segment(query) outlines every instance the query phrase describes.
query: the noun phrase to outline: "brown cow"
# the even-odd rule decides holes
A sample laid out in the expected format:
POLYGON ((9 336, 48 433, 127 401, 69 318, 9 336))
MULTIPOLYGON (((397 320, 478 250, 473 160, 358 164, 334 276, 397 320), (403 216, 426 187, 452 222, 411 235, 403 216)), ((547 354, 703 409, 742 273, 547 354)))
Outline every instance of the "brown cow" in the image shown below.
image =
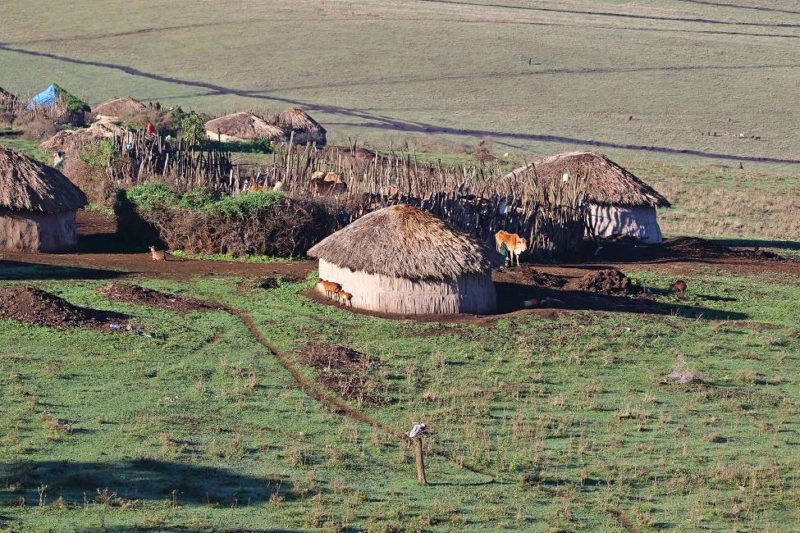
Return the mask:
POLYGON ((506 260, 510 266, 513 266, 515 256, 518 267, 520 264, 520 255, 528 249, 527 239, 521 237, 517 234, 500 230, 495 234, 496 249, 498 252, 503 253, 502 249, 505 247, 507 253, 506 260))

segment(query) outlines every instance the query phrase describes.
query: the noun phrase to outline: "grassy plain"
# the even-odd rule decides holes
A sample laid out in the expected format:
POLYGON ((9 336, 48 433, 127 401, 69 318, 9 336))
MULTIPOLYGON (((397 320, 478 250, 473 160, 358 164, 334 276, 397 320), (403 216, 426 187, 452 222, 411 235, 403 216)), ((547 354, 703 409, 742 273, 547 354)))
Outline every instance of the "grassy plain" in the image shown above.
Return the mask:
MULTIPOLYGON (((299 363, 298 351, 310 343, 341 344, 367 353, 377 362, 368 375, 389 402, 383 405, 352 405, 377 421, 403 431, 416 421, 428 421, 436 432, 428 442, 454 459, 428 455, 429 487, 415 485, 413 453, 381 430, 331 412, 298 389, 290 373, 232 316, 224 311, 185 315, 108 301, 96 293, 104 281, 37 282, 74 303, 126 313, 154 338, 81 330, 57 331, 0 321, 0 387, 4 409, 0 415, 0 523, 11 530, 54 529, 168 530, 173 529, 255 530, 360 529, 375 531, 468 529, 609 530, 662 528, 778 530, 799 522, 800 346, 800 286, 795 278, 776 275, 741 277, 709 269, 692 277, 692 291, 683 305, 708 307, 705 319, 683 317, 679 307, 664 315, 574 312, 551 318, 523 314, 484 324, 421 324, 356 315, 311 301, 301 294, 311 282, 287 283, 267 292, 246 281, 209 277, 182 282, 138 279, 147 286, 224 302, 250 313, 261 332, 311 379, 316 374, 299 363), (709 385, 660 384, 681 354, 709 385), (463 461, 478 472, 457 467, 463 461)), ((23 267, 5 271, 5 279, 47 277, 23 267)), ((665 286, 669 280, 658 273, 633 274, 650 285, 665 286)), ((662 296, 664 306, 675 305, 674 297, 662 296)))
POLYGON ((94 0, 77 0, 64 10, 42 0, 5 0, 0 38, 0 85, 27 95, 55 80, 94 103, 119 94, 215 112, 244 108, 279 109, 295 104, 306 108, 340 141, 352 136, 380 144, 399 143, 409 133, 423 144, 431 136, 472 143, 478 138, 491 137, 500 151, 519 150, 548 153, 592 145, 617 157, 640 157, 649 154, 678 163, 699 158, 750 163, 751 159, 764 158, 780 168, 800 160, 800 142, 796 87, 798 78, 797 41, 800 36, 800 10, 792 1, 772 2, 769 7, 750 0, 733 2, 584 0, 528 2, 374 0, 356 3, 342 0, 195 2, 192 8, 165 0, 153 2, 108 0, 100 10, 113 16, 100 16, 94 0))

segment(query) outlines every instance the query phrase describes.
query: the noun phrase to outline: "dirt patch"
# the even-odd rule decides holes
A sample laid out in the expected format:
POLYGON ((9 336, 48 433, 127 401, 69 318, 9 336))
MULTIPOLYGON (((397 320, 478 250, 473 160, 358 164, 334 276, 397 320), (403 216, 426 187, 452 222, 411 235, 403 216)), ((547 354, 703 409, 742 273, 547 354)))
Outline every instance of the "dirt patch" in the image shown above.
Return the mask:
POLYGON ((605 269, 595 272, 589 273, 578 282, 577 289, 606 294, 638 294, 643 292, 642 288, 636 285, 621 271, 617 269, 605 269))
POLYGON ((163 308, 180 313, 187 313, 191 311, 206 311, 219 309, 218 305, 213 303, 174 295, 135 285, 117 283, 113 283, 100 290, 101 294, 112 300, 153 307, 163 308))
POLYGON ((543 272, 533 269, 530 273, 530 283, 535 286, 553 288, 563 288, 568 282, 568 277, 543 272))
POLYGON ((0 290, 0 318, 10 319, 33 325, 64 329, 71 327, 85 327, 103 329, 123 330, 126 326, 127 315, 106 311, 102 311, 76 306, 53 294, 34 287, 26 286, 15 286, 0 290))
POLYGON ((320 344, 307 346, 301 353, 301 362, 316 369, 318 373, 320 381, 343 397, 362 403, 377 405, 387 403, 387 399, 379 382, 371 379, 370 374, 378 365, 377 361, 362 353, 345 347, 320 344))

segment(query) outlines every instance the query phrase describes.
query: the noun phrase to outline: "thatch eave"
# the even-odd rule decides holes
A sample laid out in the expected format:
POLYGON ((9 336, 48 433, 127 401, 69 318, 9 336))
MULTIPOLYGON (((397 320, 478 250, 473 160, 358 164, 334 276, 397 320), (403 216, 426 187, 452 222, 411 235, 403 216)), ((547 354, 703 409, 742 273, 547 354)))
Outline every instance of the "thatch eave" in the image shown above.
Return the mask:
POLYGON ((54 214, 77 210, 87 205, 88 201, 84 193, 59 171, 16 151, 0 146, 0 207, 13 212, 37 212, 54 214))

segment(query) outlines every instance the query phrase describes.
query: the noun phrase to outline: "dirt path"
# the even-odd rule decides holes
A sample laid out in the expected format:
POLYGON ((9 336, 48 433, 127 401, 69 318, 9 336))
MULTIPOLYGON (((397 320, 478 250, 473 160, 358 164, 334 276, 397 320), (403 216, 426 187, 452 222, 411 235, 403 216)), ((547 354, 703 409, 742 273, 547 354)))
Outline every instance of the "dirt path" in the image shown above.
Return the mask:
MULTIPOLYGON (((345 401, 329 393, 325 387, 319 383, 304 376, 298 367, 289 355, 279 349, 266 338, 258 328, 253 318, 247 311, 218 302, 213 302, 227 312, 241 320, 255 340, 269 351, 290 374, 301 391, 335 413, 358 421, 378 429, 400 441, 406 441, 407 437, 404 433, 393 428, 348 405, 345 401)), ((494 475, 484 472, 480 468, 465 463, 446 450, 433 447, 430 452, 453 463, 457 466, 478 475, 489 477, 492 483, 500 481, 494 475)))

